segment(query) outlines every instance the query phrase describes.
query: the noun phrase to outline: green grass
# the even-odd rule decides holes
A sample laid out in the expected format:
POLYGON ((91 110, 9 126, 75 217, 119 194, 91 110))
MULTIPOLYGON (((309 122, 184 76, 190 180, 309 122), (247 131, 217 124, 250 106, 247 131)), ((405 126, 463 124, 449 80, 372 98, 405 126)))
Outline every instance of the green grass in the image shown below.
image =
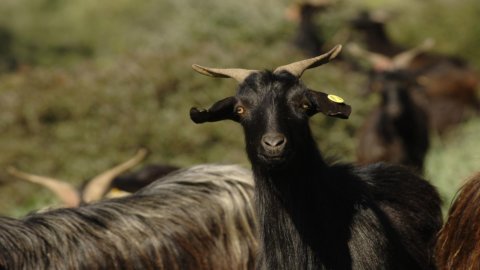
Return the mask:
MULTIPOLYGON (((5 0, 0 2, 0 27, 12 34, 10 54, 22 64, 18 72, 0 75, 0 178, 0 214, 21 216, 32 210, 58 203, 49 192, 38 187, 9 177, 4 170, 11 164, 29 172, 57 177, 77 184, 132 156, 137 149, 144 146, 152 151, 146 162, 161 162, 185 166, 207 162, 248 164, 244 151, 243 135, 240 127, 232 122, 194 125, 187 114, 191 106, 207 107, 217 100, 233 93, 237 84, 232 80, 211 79, 193 72, 189 65, 196 63, 208 66, 235 66, 256 69, 270 68, 303 58, 289 43, 295 26, 283 17, 288 1, 265 0, 226 1, 206 0, 201 2, 190 0, 161 1, 25 0, 5 0)), ((389 29, 397 41, 414 46, 429 35, 436 39, 439 51, 459 54, 463 56, 480 56, 478 51, 480 28, 475 22, 474 11, 480 9, 480 4, 472 0, 464 1, 441 1, 433 7, 412 1, 366 1, 362 3, 345 1, 318 20, 325 28, 326 35, 332 37, 345 26, 347 19, 361 6, 384 7, 419 16, 398 16, 389 29), (451 16, 452 7, 455 13, 467 12, 465 16, 451 16), (453 39, 452 33, 459 33, 463 34, 453 39)), ((377 101, 376 97, 362 97, 359 93, 367 81, 363 74, 349 73, 337 64, 330 64, 307 72, 303 78, 310 88, 340 95, 353 106, 352 118, 346 121, 326 119, 320 116, 312 118, 312 130, 323 152, 344 161, 354 161, 355 133, 377 101)), ((474 118, 442 140, 435 138, 427 160, 427 176, 439 189, 447 206, 462 180, 479 169, 478 142, 474 139, 480 128, 480 121, 474 118)), ((480 57, 469 59, 474 66, 480 67, 480 57)))

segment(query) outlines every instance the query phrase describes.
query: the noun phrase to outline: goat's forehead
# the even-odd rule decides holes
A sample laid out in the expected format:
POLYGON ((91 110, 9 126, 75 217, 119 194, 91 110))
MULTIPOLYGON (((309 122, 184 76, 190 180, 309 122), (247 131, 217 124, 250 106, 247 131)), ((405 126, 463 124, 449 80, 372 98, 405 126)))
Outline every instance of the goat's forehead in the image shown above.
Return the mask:
POLYGON ((260 72, 244 82, 238 89, 237 95, 242 96, 259 99, 262 99, 267 97, 272 98, 287 98, 291 96, 293 92, 298 92, 301 90, 301 86, 297 80, 293 80, 289 78, 282 77, 268 72, 260 72))

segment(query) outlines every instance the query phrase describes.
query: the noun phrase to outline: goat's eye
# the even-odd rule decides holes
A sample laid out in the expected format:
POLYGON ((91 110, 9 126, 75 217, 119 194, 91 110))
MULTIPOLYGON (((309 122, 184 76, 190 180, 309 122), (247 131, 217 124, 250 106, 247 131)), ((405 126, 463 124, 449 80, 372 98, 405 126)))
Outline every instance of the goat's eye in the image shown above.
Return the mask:
POLYGON ((235 113, 239 115, 243 115, 245 112, 245 108, 242 106, 237 106, 235 109, 235 113))
POLYGON ((300 107, 305 110, 309 110, 311 107, 312 106, 308 103, 302 103, 300 107))

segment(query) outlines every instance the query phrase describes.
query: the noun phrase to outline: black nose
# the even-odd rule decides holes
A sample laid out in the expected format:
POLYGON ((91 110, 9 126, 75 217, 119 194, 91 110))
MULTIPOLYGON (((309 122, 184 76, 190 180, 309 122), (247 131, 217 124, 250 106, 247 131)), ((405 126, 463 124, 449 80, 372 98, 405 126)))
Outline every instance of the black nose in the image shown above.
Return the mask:
POLYGON ((286 138, 282 134, 276 133, 271 133, 264 135, 262 138, 262 145, 263 147, 269 155, 280 155, 283 149, 286 144, 286 138))

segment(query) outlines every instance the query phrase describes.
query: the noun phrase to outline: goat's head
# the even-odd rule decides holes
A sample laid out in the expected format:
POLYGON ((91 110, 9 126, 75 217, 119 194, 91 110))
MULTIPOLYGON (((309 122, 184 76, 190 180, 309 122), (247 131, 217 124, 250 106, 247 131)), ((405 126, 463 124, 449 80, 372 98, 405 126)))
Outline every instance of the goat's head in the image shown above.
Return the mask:
POLYGON ((419 87, 416 83, 415 78, 413 75, 405 71, 399 70, 394 70, 371 74, 369 87, 371 91, 378 92, 381 97, 381 103, 380 105, 387 114, 394 118, 398 117, 402 114, 404 105, 410 103, 412 91, 416 91, 419 87))
POLYGON ((211 122, 228 119, 241 123, 244 129, 248 155, 251 161, 260 162, 264 164, 273 166, 282 164, 291 158, 302 153, 305 139, 311 136, 308 124, 308 118, 316 113, 321 112, 329 116, 344 118, 348 118, 351 108, 338 97, 308 89, 299 79, 305 70, 327 63, 340 52, 342 46, 337 46, 330 51, 320 56, 276 68, 273 72, 269 71, 262 71, 238 69, 219 69, 207 68, 196 65, 192 67, 197 71, 208 76, 219 77, 228 77, 236 79, 239 83, 236 95, 224 99, 217 102, 208 110, 191 109, 190 116, 195 123, 211 122))
POLYGON ((417 75, 409 69, 409 66, 418 55, 430 49, 434 44, 433 39, 426 39, 423 43, 416 47, 401 53, 393 57, 390 57, 376 53, 365 51, 355 44, 350 44, 347 48, 352 55, 358 58, 362 58, 371 64, 372 68, 369 73, 369 83, 367 92, 376 92, 380 94, 382 98, 381 106, 383 106, 386 112, 395 117, 401 115, 402 104, 406 104, 409 97, 409 91, 421 88, 419 83, 417 83, 417 75))

